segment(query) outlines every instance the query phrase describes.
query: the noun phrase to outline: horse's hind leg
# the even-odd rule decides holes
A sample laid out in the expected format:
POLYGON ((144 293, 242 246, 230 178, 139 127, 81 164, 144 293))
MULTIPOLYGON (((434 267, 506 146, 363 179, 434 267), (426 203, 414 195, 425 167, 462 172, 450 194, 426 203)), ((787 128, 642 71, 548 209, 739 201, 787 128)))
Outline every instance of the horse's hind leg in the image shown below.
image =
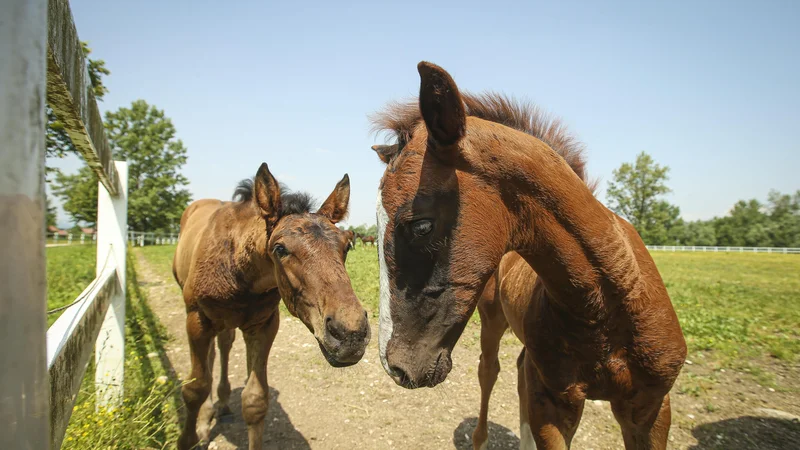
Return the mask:
POLYGON ((217 342, 220 353, 220 381, 217 389, 218 399, 218 417, 232 414, 231 410, 228 404, 230 396, 231 390, 228 373, 229 369, 229 357, 232 346, 235 339, 235 329, 229 329, 221 332, 217 337, 217 342))
POLYGON ((626 450, 661 450, 666 449, 671 420, 671 412, 669 394, 662 398, 650 399, 638 403, 635 398, 633 402, 615 401, 611 402, 612 411, 622 430, 626 450))
POLYGON ((524 346, 517 360, 518 380, 518 387, 520 427, 519 433, 520 441, 520 450, 535 450, 536 446, 533 437, 530 425, 528 406, 528 401, 527 384, 525 368, 525 360, 526 350, 524 346))
POLYGON ((190 350, 192 367, 189 377, 189 382, 182 387, 182 394, 186 409, 186 420, 177 446, 179 450, 188 450, 194 448, 199 442, 197 431, 198 415, 203 404, 209 397, 211 391, 212 377, 209 365, 209 352, 212 347, 214 334, 209 320, 197 309, 187 314, 186 324, 190 350))
POLYGON ((248 429, 249 450, 261 450, 264 428, 264 419, 267 413, 269 401, 269 393, 267 379, 267 359, 280 323, 279 315, 276 309, 271 318, 266 322, 243 331, 247 352, 248 379, 242 394, 242 413, 248 429))
MULTIPOLYGON (((481 353, 478 371, 479 382, 481 390, 481 401, 478 422, 472 436, 473 449, 477 450, 486 448, 488 443, 488 410, 490 397, 500 370, 498 356, 500 341, 508 325, 498 298, 485 294, 478 304, 478 308, 481 320, 481 353)), ((491 287, 487 285, 487 290, 494 291, 491 287)))

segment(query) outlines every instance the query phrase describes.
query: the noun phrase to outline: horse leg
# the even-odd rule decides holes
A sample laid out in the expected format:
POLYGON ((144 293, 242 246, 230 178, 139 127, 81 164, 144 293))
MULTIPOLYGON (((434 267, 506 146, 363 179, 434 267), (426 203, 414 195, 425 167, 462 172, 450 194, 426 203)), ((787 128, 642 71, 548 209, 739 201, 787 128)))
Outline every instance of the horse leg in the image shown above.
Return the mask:
POLYGON ((210 322, 198 309, 187 313, 186 324, 190 350, 192 369, 189 377, 191 381, 182 387, 182 394, 186 409, 186 420, 178 444, 178 450, 188 450, 194 448, 200 441, 196 430, 198 414, 202 405, 209 397, 211 390, 212 378, 209 364, 209 353, 214 335, 210 322))
POLYGON ((519 413, 520 419, 520 427, 519 431, 520 443, 519 450, 535 450, 536 446, 533 437, 530 425, 528 406, 529 405, 525 367, 525 360, 526 350, 524 346, 517 360, 518 380, 519 413))
POLYGON ((255 326, 243 331, 247 352, 248 379, 242 394, 242 408, 243 416, 248 428, 249 450, 258 450, 262 448, 262 443, 264 427, 264 419, 267 413, 269 401, 269 393, 267 381, 267 361, 270 349, 277 333, 280 321, 277 309, 267 322, 255 326))
POLYGON ((220 416, 233 414, 228 404, 231 392, 231 388, 228 376, 229 368, 229 357, 232 346, 235 339, 235 329, 222 331, 218 336, 217 341, 220 353, 220 381, 217 389, 218 399, 218 410, 219 418, 220 416))
POLYGON ((481 322, 481 353, 478 371, 479 382, 481 390, 481 401, 478 422, 472 436, 473 449, 482 450, 487 447, 488 439, 488 408, 492 391, 500 370, 498 356, 500 341, 508 325, 500 304, 498 298, 482 298, 478 305, 481 322))
POLYGON ((666 449, 671 420, 671 412, 669 394, 665 396, 640 402, 611 401, 611 406, 615 417, 621 427, 626 450, 661 450, 666 449))
POLYGON ((535 448, 542 450, 566 450, 570 448, 571 442, 578 427, 584 407, 584 400, 571 402, 561 397, 561 393, 553 392, 546 388, 542 382, 533 364, 531 357, 526 350, 526 357, 523 365, 528 403, 528 417, 532 436, 535 443, 535 448))
MULTIPOLYGON (((211 423, 215 415, 213 400, 210 390, 209 389, 209 394, 203 403, 198 414, 197 424, 196 428, 198 437, 200 442, 208 442, 211 428, 211 423)), ((207 368, 212 377, 208 387, 210 388, 213 382, 213 368, 215 360, 215 349, 214 348, 213 341, 209 344, 207 368)))

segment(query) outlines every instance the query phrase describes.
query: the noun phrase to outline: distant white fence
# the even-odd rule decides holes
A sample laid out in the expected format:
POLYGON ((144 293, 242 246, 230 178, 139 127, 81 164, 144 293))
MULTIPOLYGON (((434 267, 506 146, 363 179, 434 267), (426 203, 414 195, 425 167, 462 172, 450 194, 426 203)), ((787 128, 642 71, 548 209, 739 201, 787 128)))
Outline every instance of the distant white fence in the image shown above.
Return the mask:
MULTIPOLYGON (((145 232, 131 231, 126 232, 127 240, 129 246, 164 245, 172 245, 177 244, 179 237, 178 233, 145 232)), ((78 245, 96 244, 97 240, 97 234, 77 233, 69 233, 65 234, 53 233, 46 233, 47 247, 78 245)))
POLYGON ((127 163, 113 161, 98 107, 94 98, 85 59, 67 0, 1 0, 0 5, 0 172, 0 247, 5 255, 0 260, 0 323, 4 347, 0 357, 0 449, 56 449, 60 448, 89 357, 95 352, 97 404, 110 406, 121 402, 123 388, 127 209, 127 163), (99 180, 98 205, 96 278, 45 333, 46 295, 44 212, 45 99, 64 126, 73 144, 99 180))
POLYGON ((128 241, 129 245, 134 246, 157 245, 164 245, 177 244, 178 240, 178 233, 140 232, 136 231, 128 231, 128 241))
POLYGON ((64 235, 57 233, 46 233, 47 245, 48 247, 53 246, 57 246, 79 244, 96 244, 97 238, 97 233, 90 234, 84 233, 68 233, 64 235))
POLYGON ((780 247, 743 247, 721 246, 660 246, 648 245, 647 249, 651 251, 686 252, 710 252, 741 253, 759 253, 782 254, 800 254, 800 248, 780 247))

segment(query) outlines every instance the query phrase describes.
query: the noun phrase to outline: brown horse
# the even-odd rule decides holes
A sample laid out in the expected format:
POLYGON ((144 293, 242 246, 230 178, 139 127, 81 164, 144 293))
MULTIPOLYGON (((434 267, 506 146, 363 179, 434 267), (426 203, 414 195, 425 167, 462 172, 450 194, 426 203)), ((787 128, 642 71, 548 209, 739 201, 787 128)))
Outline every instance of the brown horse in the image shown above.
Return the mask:
POLYGON ((248 427, 249 449, 260 449, 268 404, 267 359, 280 323, 278 308, 281 297, 291 314, 299 318, 314 335, 324 356, 332 366, 341 367, 355 364, 362 357, 370 337, 366 313, 353 292, 344 264, 349 246, 345 234, 334 225, 346 216, 349 200, 349 179, 346 174, 316 213, 311 213, 312 200, 307 194, 286 192, 270 173, 266 164, 262 164, 253 182, 245 179, 236 190, 237 201, 199 200, 190 204, 182 216, 180 238, 173 264, 173 273, 183 292, 187 314, 187 327, 192 363, 191 382, 183 386, 182 392, 186 408, 186 421, 178 443, 178 449, 187 450, 208 439, 209 423, 214 413, 210 395, 214 357, 213 340, 217 335, 221 356, 221 381, 218 388, 220 412, 226 411, 230 390, 227 374, 228 357, 234 338, 235 327, 242 330, 247 350, 247 381, 242 394, 242 414, 248 427), (203 415, 199 430, 197 424, 202 405, 203 415))
MULTIPOLYGON (((579 423, 585 399, 609 400, 622 430, 626 448, 665 449, 670 425, 669 392, 684 363, 687 345, 662 279, 635 228, 602 205, 577 173, 582 166, 579 147, 559 123, 551 121, 536 110, 498 95, 462 96, 450 75, 438 66, 423 62, 418 65, 421 81, 418 104, 397 104, 375 119, 378 126, 396 133, 397 145, 377 149, 387 166, 380 184, 377 209, 380 270, 380 354, 384 368, 397 384, 408 388, 437 385, 445 379, 452 366, 451 353, 486 286, 507 252, 515 250, 538 275, 520 319, 525 343, 521 366, 528 417, 520 417, 541 449, 567 449, 579 423)), ((523 432, 523 445, 530 441, 523 432)))
POLYGON ((363 244, 365 245, 368 243, 372 244, 370 245, 375 245, 376 240, 374 236, 362 236, 361 239, 363 244))
POLYGON ((356 238, 356 234, 354 231, 348 230, 343 230, 343 234, 344 233, 348 243, 348 249, 354 249, 355 247, 356 238))

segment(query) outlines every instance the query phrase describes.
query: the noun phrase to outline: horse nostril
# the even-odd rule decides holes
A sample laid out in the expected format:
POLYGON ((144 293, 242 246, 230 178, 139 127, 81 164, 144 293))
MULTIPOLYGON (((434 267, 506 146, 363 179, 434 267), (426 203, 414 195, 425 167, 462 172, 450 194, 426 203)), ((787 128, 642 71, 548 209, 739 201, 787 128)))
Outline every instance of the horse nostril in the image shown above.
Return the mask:
POLYGON ((327 316, 325 320, 326 324, 326 329, 329 335, 335 339, 339 341, 343 341, 346 336, 346 332, 342 324, 334 320, 332 316, 327 316))
POLYGON ((399 385, 404 386, 409 385, 410 379, 405 371, 399 367, 391 365, 390 364, 389 368, 391 376, 397 381, 399 385))

